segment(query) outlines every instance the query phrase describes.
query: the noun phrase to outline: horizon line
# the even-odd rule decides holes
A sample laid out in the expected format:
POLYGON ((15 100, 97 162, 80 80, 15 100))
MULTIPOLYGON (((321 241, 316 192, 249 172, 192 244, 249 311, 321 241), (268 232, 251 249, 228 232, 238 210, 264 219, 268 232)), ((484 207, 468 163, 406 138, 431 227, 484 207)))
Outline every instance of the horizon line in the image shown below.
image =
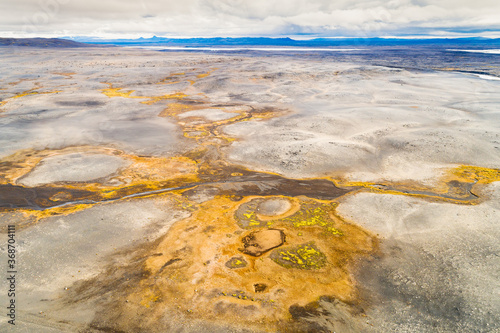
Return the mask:
POLYGON ((268 39, 287 39, 295 41, 311 41, 321 39, 343 40, 348 39, 382 39, 389 40, 393 39, 412 40, 446 39, 500 39, 500 36, 482 36, 478 35, 472 36, 432 36, 428 35, 422 36, 347 36, 321 36, 306 38, 299 38, 287 36, 172 36, 160 36, 154 35, 150 37, 146 37, 142 36, 138 37, 108 37, 100 36, 78 35, 52 36, 51 37, 45 36, 17 37, 0 35, 0 38, 27 39, 34 39, 38 38, 49 39, 85 39, 108 40, 134 40, 160 38, 165 39, 173 39, 171 40, 181 39, 242 39, 246 38, 251 39, 259 39, 263 38, 268 39))

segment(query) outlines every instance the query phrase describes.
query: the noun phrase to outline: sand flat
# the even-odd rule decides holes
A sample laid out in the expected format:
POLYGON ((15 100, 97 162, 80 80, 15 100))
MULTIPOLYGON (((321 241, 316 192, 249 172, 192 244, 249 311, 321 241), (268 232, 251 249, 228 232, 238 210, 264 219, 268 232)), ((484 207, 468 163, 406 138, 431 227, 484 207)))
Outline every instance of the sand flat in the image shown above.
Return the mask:
POLYGON ((131 163, 117 156, 98 154, 87 155, 78 153, 52 156, 44 159, 26 176, 18 180, 18 183, 30 187, 59 182, 83 182, 95 180, 109 175, 115 172, 120 168, 126 167, 131 163))
MULTIPOLYGON (((23 282, 19 284, 20 326, 33 331, 101 331, 148 332, 167 331, 206 332, 333 331, 346 332, 429 331, 452 332, 500 330, 497 271, 500 163, 500 98, 497 81, 444 68, 440 57, 423 59, 398 52, 398 61, 389 53, 360 52, 298 55, 159 52, 127 48, 39 49, 0 48, 2 59, 0 100, 0 226, 5 233, 7 224, 15 223, 23 282), (267 235, 265 250, 247 254, 241 248, 262 245, 248 235, 267 235)), ((495 59, 484 63, 472 53, 455 65, 488 66, 490 75, 498 74, 495 59)))

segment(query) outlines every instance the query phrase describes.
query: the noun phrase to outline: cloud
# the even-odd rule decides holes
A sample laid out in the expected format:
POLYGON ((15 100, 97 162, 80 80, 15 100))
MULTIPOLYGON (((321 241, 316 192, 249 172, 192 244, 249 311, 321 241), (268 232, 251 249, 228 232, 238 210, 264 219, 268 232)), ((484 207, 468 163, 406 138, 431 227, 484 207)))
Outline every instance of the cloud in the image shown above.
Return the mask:
POLYGON ((450 30, 495 31, 500 32, 500 2, 496 0, 393 0, 386 1, 378 0, 251 0, 141 0, 84 0, 5 0, 0 3, 0 35, 91 35, 98 36, 121 35, 203 36, 241 36, 309 34, 321 36, 353 35, 360 36, 375 36, 416 31, 429 34, 450 30))

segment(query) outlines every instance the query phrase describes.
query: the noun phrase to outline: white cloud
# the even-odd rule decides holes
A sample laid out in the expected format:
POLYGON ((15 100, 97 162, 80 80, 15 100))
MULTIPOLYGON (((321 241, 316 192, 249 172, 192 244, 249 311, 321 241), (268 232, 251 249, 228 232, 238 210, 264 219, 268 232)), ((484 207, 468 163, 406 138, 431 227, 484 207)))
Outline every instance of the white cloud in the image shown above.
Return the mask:
POLYGON ((0 4, 0 35, 20 35, 26 33, 34 35, 60 35, 61 33, 73 35, 140 35, 189 36, 241 36, 310 33, 321 35, 364 35, 368 36, 403 33, 416 30, 429 33, 437 33, 442 30, 465 29, 476 31, 500 30, 500 1, 496 0, 394 0, 387 1, 377 0, 336 1, 324 0, 162 0, 25 0, 3 0, 0 4))

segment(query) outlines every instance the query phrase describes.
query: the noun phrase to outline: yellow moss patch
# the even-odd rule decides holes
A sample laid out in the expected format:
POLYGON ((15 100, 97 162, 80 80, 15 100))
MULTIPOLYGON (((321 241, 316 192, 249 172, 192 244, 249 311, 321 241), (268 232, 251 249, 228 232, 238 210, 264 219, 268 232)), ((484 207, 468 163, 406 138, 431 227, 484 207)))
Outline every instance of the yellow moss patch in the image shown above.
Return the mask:
POLYGON ((212 70, 205 73, 199 74, 195 77, 200 78, 204 78, 208 76, 213 72, 219 68, 215 68, 213 69, 212 70))
POLYGON ((189 111, 204 108, 202 107, 189 105, 185 104, 177 103, 170 103, 159 115, 160 117, 175 116, 181 113, 189 111))
POLYGON ((233 269, 242 268, 246 266, 248 264, 246 260, 241 257, 234 257, 225 263, 226 267, 233 269))
POLYGON ((173 84, 180 83, 179 78, 180 80, 179 76, 184 76, 187 74, 184 72, 181 72, 177 73, 173 73, 156 83, 159 84, 173 84), (175 80, 177 81, 172 81, 175 80))
POLYGON ((359 186, 360 190, 366 189, 372 192, 378 193, 410 196, 427 199, 443 201, 459 204, 476 204, 479 202, 477 197, 470 193, 473 189, 484 184, 500 181, 500 169, 487 168, 475 166, 463 165, 450 169, 432 186, 424 185, 411 180, 396 182, 383 181, 381 185, 373 182, 351 182, 340 177, 337 179, 331 179, 337 186, 346 188, 359 186))
POLYGON ((37 210, 27 210, 25 211, 28 215, 36 217, 37 221, 51 216, 60 215, 68 215, 85 209, 89 208, 93 206, 93 204, 77 204, 75 205, 71 205, 59 207, 52 208, 45 210, 41 211, 37 210))
POLYGON ((71 195, 67 192, 59 192, 54 195, 50 197, 50 200, 57 202, 58 201, 66 201, 72 199, 71 195))
POLYGON ((500 169, 495 169, 472 166, 462 165, 454 169, 450 170, 450 174, 455 177, 460 181, 467 182, 476 182, 479 184, 488 184, 492 182, 500 181, 500 169))
POLYGON ((333 223, 330 217, 329 212, 336 207, 336 204, 332 205, 323 205, 317 206, 314 204, 305 204, 304 207, 295 214, 287 218, 283 219, 284 222, 292 223, 297 228, 301 227, 310 226, 320 226, 326 228, 327 231, 333 234, 342 235, 342 232, 334 227, 332 224, 333 223))
POLYGON ((123 91, 122 92, 123 88, 113 88, 111 87, 106 89, 102 89, 101 92, 105 95, 111 98, 111 97, 115 97, 134 98, 143 98, 145 97, 137 96, 131 96, 131 94, 135 91, 133 90, 127 90, 123 91))
MULTIPOLYGON (((319 227, 301 228, 303 234, 299 237, 293 224, 280 221, 272 227, 285 232, 287 248, 275 248, 281 259, 273 259, 270 253, 265 253, 259 258, 240 253, 243 235, 234 218, 238 206, 257 198, 249 197, 239 202, 232 201, 230 197, 221 196, 199 205, 192 216, 173 225, 161 243, 151 249, 151 253, 161 253, 161 255, 149 256, 144 266, 151 275, 142 280, 127 298, 133 298, 152 286, 160 290, 166 301, 155 302, 155 310, 159 314, 172 309, 191 310, 201 318, 232 321, 237 317, 240 324, 257 325, 274 330, 279 320, 288 319, 288 307, 296 303, 304 305, 323 295, 330 295, 346 302, 354 302, 357 296, 355 284, 350 275, 350 266, 356 257, 369 255, 377 251, 377 239, 358 226, 338 220, 339 226, 344 232, 344 236, 340 238, 325 232, 319 227), (288 257, 291 267, 287 268, 275 262, 288 257), (165 265, 173 259, 175 264, 165 265)), ((301 200, 301 205, 308 202, 301 200)))
POLYGON ((19 93, 0 102, 0 106, 1 106, 5 105, 8 101, 23 97, 33 95, 49 94, 62 92, 59 90, 49 91, 41 92, 34 90, 36 89, 31 89, 20 93, 19 93))
MULTIPOLYGON (((140 183, 146 181, 162 181, 182 176, 195 176, 197 169, 196 162, 186 157, 161 158, 151 157, 141 157, 126 155, 134 163, 121 172, 117 179, 130 183, 140 183)), ((193 177, 193 181, 197 180, 197 178, 193 177)))
POLYGON ((39 92, 35 91, 27 91, 29 92, 24 92, 16 95, 10 98, 13 99, 14 99, 26 96, 40 94, 39 92))
POLYGON ((303 244, 296 246, 289 247, 281 249, 277 249, 272 252, 270 257, 278 264, 286 268, 311 269, 320 269, 326 265, 326 257, 320 250, 316 248, 315 244, 312 241, 311 243, 303 244))
POLYGON ((301 201, 301 204, 297 204, 293 198, 288 198, 292 204, 291 209, 280 216, 264 218, 257 213, 258 206, 265 200, 258 198, 246 203, 242 204, 235 213, 235 219, 240 227, 245 228, 251 228, 275 226, 277 224, 291 225, 296 228, 310 227, 317 226, 322 228, 332 235, 343 235, 342 231, 335 227, 336 220, 331 217, 337 204, 327 203, 321 203, 315 200, 311 200, 301 201))
MULTIPOLYGON (((114 177, 110 178, 104 183, 74 182, 64 185, 52 185, 62 189, 57 192, 52 191, 49 197, 41 197, 37 199, 43 207, 48 207, 62 203, 81 200, 92 200, 98 202, 113 199, 118 199, 133 194, 173 187, 173 188, 199 181, 198 174, 198 166, 196 162, 186 157, 159 158, 128 155, 118 150, 109 148, 86 146, 70 147, 58 150, 50 150, 36 151, 31 149, 19 151, 12 155, 0 160, 0 184, 15 184, 18 179, 31 171, 43 159, 51 156, 75 153, 88 154, 101 154, 118 155, 124 159, 132 162, 129 166, 119 171, 114 177)), ((54 215, 65 215, 93 206, 80 204, 46 209, 42 211, 30 210, 24 210, 38 219, 54 215)), ((41 188, 39 193, 46 193, 41 188)), ((51 187, 50 184, 44 187, 51 187)))
POLYGON ((148 99, 148 101, 144 101, 140 103, 150 105, 156 103, 163 100, 174 99, 182 99, 186 97, 185 93, 180 93, 168 94, 157 96, 136 96, 131 94, 136 90, 123 90, 123 88, 113 88, 113 85, 111 83, 107 83, 103 82, 109 86, 109 88, 99 90, 103 93, 103 94, 111 98, 114 97, 118 97, 140 99, 148 99))
POLYGON ((200 138, 204 137, 209 136, 209 132, 200 130, 196 131, 185 131, 183 135, 188 138, 200 138))
POLYGON ((144 95, 144 98, 150 98, 148 99, 150 100, 141 102, 141 103, 149 105, 151 105, 158 102, 163 100, 174 99, 182 99, 186 97, 187 97, 187 95, 183 93, 175 93, 173 94, 168 94, 160 96, 155 96, 145 97, 144 95))
POLYGON ((181 82, 179 81, 172 81, 174 80, 178 80, 179 78, 174 77, 177 76, 182 76, 186 74, 183 72, 179 72, 181 73, 173 73, 156 83, 159 84, 173 84, 181 82))
POLYGON ((146 290, 140 302, 140 306, 141 305, 144 307, 149 308, 153 303, 157 302, 160 298, 160 296, 149 290, 146 290))

